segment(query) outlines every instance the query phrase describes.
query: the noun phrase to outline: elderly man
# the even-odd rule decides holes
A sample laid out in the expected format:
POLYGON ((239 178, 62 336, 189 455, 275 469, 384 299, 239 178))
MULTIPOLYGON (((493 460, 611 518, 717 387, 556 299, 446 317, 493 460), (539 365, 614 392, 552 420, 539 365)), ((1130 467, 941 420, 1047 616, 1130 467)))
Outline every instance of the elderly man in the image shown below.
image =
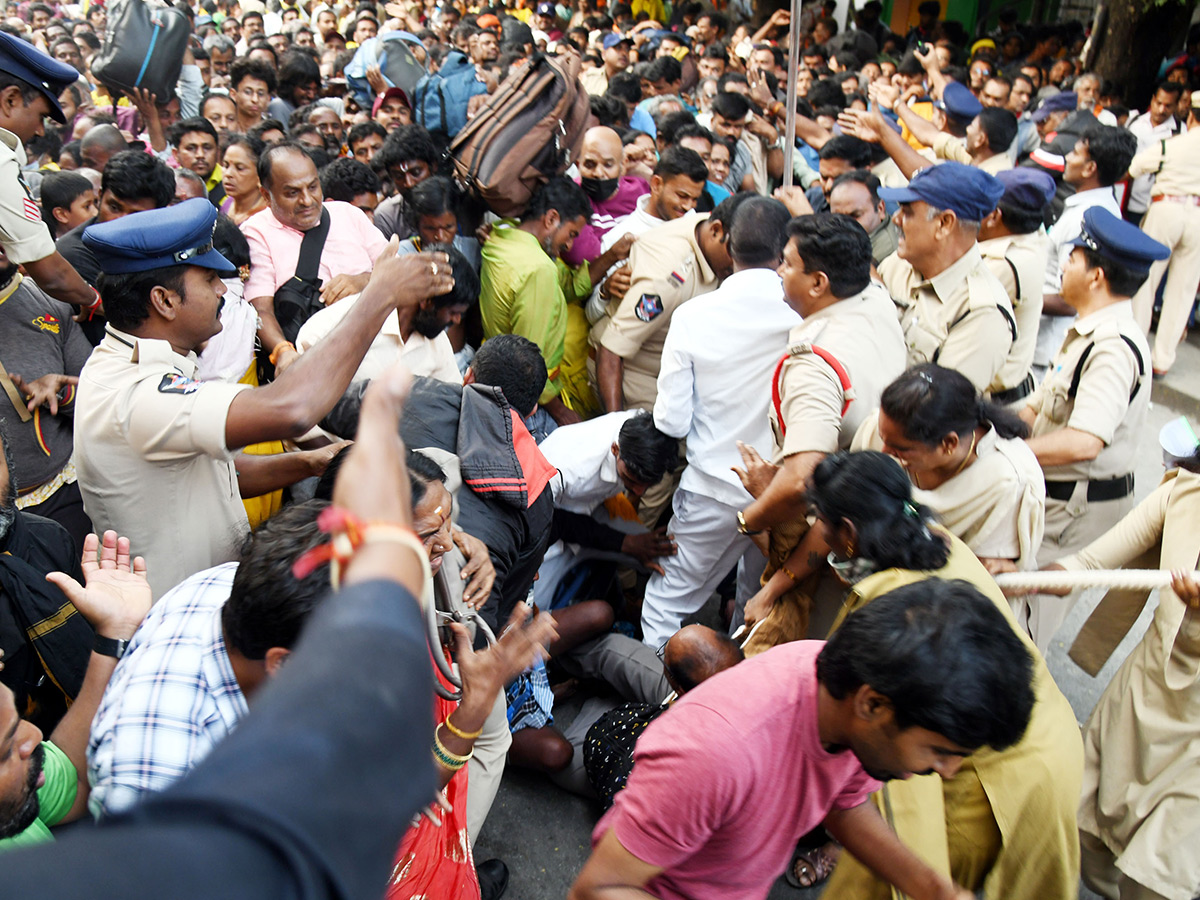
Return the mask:
POLYGON ((908 366, 931 362, 961 371, 980 391, 988 389, 1007 357, 1016 334, 1012 307, 1004 288, 984 263, 976 243, 981 221, 995 208, 1004 191, 997 179, 975 167, 947 161, 916 173, 907 187, 879 190, 880 198, 901 204, 894 218, 901 234, 897 253, 880 263, 879 274, 898 308, 908 350, 908 366))
MULTIPOLYGON (((626 175, 623 148, 620 135, 614 129, 604 126, 596 126, 586 131, 576 166, 579 172, 578 182, 592 203, 593 216, 563 258, 570 267, 596 261, 602 255, 601 242, 618 221, 634 212, 641 197, 650 191, 646 181, 626 175)), ((602 268, 595 266, 600 274, 607 271, 616 258, 602 268)))
POLYGON ((664 434, 687 439, 687 466, 674 499, 670 528, 678 547, 677 555, 663 557, 663 573, 650 577, 642 609, 643 641, 657 649, 679 628, 684 617, 698 610, 727 572, 745 556, 743 581, 756 580, 764 560, 749 538, 734 531, 748 495, 730 468, 739 461, 738 440, 765 451, 770 440, 767 422, 770 376, 787 343, 788 332, 800 319, 784 302, 780 280, 775 271, 786 239, 787 209, 777 200, 751 196, 733 214, 729 245, 734 271, 717 290, 676 310, 663 348, 654 413, 655 423, 664 434))
POLYGON ((301 145, 286 141, 265 150, 259 164, 269 208, 252 216, 242 227, 251 251, 251 273, 243 291, 261 317, 259 335, 262 347, 267 350, 278 372, 294 362, 297 351, 292 343, 302 325, 317 309, 363 290, 387 242, 364 213, 349 203, 324 200, 316 164, 301 145), (292 290, 298 282, 304 284, 301 295, 292 290), (280 289, 287 283, 290 289, 281 295, 280 289), (302 274, 302 265, 313 274, 302 274))
POLYGON ((248 525, 241 496, 258 496, 312 474, 288 455, 234 457, 238 448, 265 441, 299 437, 319 421, 342 395, 386 315, 453 287, 445 255, 384 256, 357 304, 324 341, 266 387, 195 381, 198 351, 222 327, 218 317, 224 291, 220 276, 235 269, 211 244, 216 212, 208 201, 190 200, 176 206, 90 227, 84 237, 106 271, 99 284, 109 322, 106 337, 81 371, 75 437, 76 463, 86 511, 98 528, 115 527, 131 538, 149 560, 151 584, 159 595, 193 573, 231 559, 248 525))

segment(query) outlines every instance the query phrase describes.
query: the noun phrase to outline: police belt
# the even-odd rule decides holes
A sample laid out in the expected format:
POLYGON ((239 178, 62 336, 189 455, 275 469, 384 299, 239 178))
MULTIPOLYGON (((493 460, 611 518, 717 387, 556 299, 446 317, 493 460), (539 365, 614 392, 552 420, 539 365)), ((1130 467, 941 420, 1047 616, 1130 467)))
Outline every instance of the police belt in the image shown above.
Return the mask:
MULTIPOLYGON (((1134 475, 1131 473, 1111 479, 1087 481, 1087 501, 1096 502, 1121 499, 1131 494, 1134 488, 1134 475)), ((1059 501, 1069 501, 1073 495, 1078 481, 1053 481, 1047 480, 1045 484, 1047 497, 1059 501)))
POLYGON ((1023 399, 1031 394, 1035 387, 1034 376, 1030 372, 1021 383, 1014 387, 1001 391, 992 393, 989 399, 999 404, 1008 405, 1023 399))

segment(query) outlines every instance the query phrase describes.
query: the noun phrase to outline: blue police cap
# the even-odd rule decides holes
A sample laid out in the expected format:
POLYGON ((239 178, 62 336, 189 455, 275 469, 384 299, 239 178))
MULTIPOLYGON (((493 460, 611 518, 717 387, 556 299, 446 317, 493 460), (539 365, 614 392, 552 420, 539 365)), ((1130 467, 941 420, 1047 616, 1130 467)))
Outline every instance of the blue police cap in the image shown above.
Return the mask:
POLYGON ((1031 115, 1032 121, 1036 123, 1041 122, 1053 112, 1062 111, 1074 111, 1078 106, 1078 95, 1072 91, 1062 91, 1044 99, 1031 115))
POLYGON ((994 177, 1004 186, 1003 203, 1032 212, 1042 212, 1056 194, 1056 183, 1053 177, 1041 170, 1030 168, 1015 168, 999 172, 994 177))
POLYGON ((607 50, 618 44, 624 43, 632 46, 633 42, 631 38, 615 33, 609 33, 603 39, 603 49, 607 50))
POLYGON ((97 256, 102 271, 109 274, 127 274, 184 264, 213 269, 226 274, 234 273, 237 269, 219 252, 213 248, 213 235, 217 212, 210 202, 201 198, 194 198, 166 208, 133 213, 115 220, 90 226, 83 231, 83 243, 97 256))
POLYGON ((1103 257, 1141 274, 1147 274, 1153 262, 1166 259, 1170 254, 1170 248, 1145 234, 1142 230, 1103 208, 1094 206, 1085 211, 1081 235, 1070 244, 1091 249, 1103 257))
POLYGON ((952 118, 962 123, 968 124, 978 116, 983 108, 981 104, 967 87, 957 82, 951 82, 944 87, 940 107, 952 118))
POLYGON ((20 79, 45 95, 51 107, 50 114, 57 122, 65 124, 65 116, 57 98, 67 87, 79 79, 80 73, 70 66, 56 60, 27 42, 0 31, 0 71, 20 79))
POLYGON ((923 201, 935 208, 952 210, 961 219, 978 222, 995 209, 1004 192, 1004 186, 992 176, 977 167, 949 161, 919 170, 904 188, 881 188, 878 195, 886 201, 901 203, 923 201))

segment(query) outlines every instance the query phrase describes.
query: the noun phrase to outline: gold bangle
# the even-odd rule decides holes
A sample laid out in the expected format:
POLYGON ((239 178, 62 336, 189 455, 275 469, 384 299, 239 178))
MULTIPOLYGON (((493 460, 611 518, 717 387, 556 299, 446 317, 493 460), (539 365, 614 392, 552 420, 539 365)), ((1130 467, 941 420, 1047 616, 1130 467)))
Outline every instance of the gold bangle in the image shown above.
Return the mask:
POLYGON ((464 732, 455 726, 448 717, 442 724, 454 735, 464 740, 474 740, 480 737, 483 730, 482 728, 471 733, 464 732))
POLYGON ((473 749, 465 755, 461 755, 455 754, 449 751, 440 740, 435 729, 434 736, 434 754, 436 759, 448 768, 455 769, 460 768, 468 763, 473 755, 473 749))
POLYGON ((798 576, 794 573, 784 564, 780 566, 780 570, 788 576, 791 580, 793 584, 798 583, 798 576))

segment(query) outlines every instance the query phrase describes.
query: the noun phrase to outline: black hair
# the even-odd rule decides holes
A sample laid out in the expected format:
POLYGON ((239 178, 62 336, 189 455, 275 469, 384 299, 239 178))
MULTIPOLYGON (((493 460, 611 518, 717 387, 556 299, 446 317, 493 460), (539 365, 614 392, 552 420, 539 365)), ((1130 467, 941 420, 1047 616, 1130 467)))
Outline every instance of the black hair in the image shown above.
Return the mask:
POLYGON ((257 123, 248 130, 246 136, 253 145, 255 157, 259 157, 268 145, 262 136, 270 131, 279 131, 286 138, 287 130, 279 119, 268 118, 257 123))
POLYGON ((862 226, 850 216, 831 213, 818 213, 791 219, 787 225, 787 240, 794 242, 798 254, 807 273, 824 272, 829 282, 829 292, 840 300, 856 295, 865 289, 870 282, 872 255, 870 240, 862 226))
POLYGON ((1002 221, 1007 229, 1015 234, 1029 234, 1038 230, 1043 224, 1044 209, 1031 210, 1008 203, 1002 197, 996 208, 1000 211, 1002 221))
POLYGON ((453 212, 457 219, 460 215, 462 198, 453 181, 445 176, 435 175, 414 186, 406 197, 403 213, 405 223, 415 232, 422 217, 440 215, 446 212, 453 212))
POLYGON ((126 150, 113 155, 108 161, 102 173, 101 192, 110 192, 116 197, 125 201, 151 199, 154 203, 155 208, 163 208, 169 205, 175 197, 175 182, 172 170, 158 158, 141 150, 126 150))
MULTIPOLYGON (((293 139, 288 139, 264 148, 258 158, 257 167, 260 184, 265 188, 269 188, 273 166, 276 157, 291 153, 299 154, 311 160, 313 159, 310 148, 293 139)), ((315 133, 315 126, 306 126, 312 129, 315 133)))
POLYGON ((704 161, 696 151, 687 148, 676 146, 672 146, 663 151, 653 171, 654 175, 659 177, 664 182, 678 176, 683 176, 702 185, 708 180, 708 169, 704 161))
POLYGON ((275 70, 264 62, 246 57, 242 57, 235 60, 230 69, 230 89, 232 93, 236 92, 242 81, 246 78, 252 78, 262 81, 266 84, 269 93, 274 94, 277 84, 275 70))
POLYGON ((470 364, 477 384, 499 388, 513 410, 523 417, 530 415, 535 409, 548 377, 545 361, 537 344, 522 336, 514 334, 502 334, 485 341, 470 364))
POLYGON ((284 53, 278 72, 278 95, 290 103, 294 103, 294 90, 309 84, 315 84, 319 87, 321 83, 321 75, 319 65, 307 53, 292 51, 284 53))
POLYGON ((59 224, 53 215, 53 210, 61 208, 69 208, 80 195, 93 190, 93 184, 88 178, 71 171, 53 171, 46 174, 41 183, 41 199, 42 217, 52 236, 56 236, 59 224))
POLYGON ((178 146, 184 134, 195 132, 203 133, 211 137, 215 144, 219 144, 219 136, 215 128, 209 120, 200 116, 195 116, 184 119, 172 126, 169 132, 168 139, 172 145, 178 146))
POLYGON ((374 165, 385 170, 404 162, 418 160, 425 162, 433 169, 439 157, 439 151, 430 134, 423 126, 415 124, 401 126, 387 135, 383 144, 373 161, 374 165))
POLYGON ((650 64, 646 72, 647 79, 652 82, 664 81, 668 83, 679 82, 682 78, 682 66, 678 60, 670 56, 656 57, 650 64))
POLYGON ((564 176, 554 176, 534 193, 526 210, 520 220, 524 222, 539 219, 551 210, 558 211, 562 225, 581 217, 588 221, 592 214, 592 206, 587 196, 579 185, 564 176))
POLYGON ((696 124, 695 117, 684 109, 661 117, 656 123, 658 140, 663 146, 677 143, 676 133, 679 129, 696 124))
POLYGON ((246 237, 237 225, 227 216, 223 214, 218 214, 213 233, 213 247, 225 257, 234 266, 240 268, 251 264, 250 248, 246 237))
POLYGON ((882 186, 880 179, 868 170, 860 168, 849 171, 837 177, 832 184, 830 193, 843 183, 852 182, 864 185, 868 190, 873 208, 880 202, 879 191, 882 186))
POLYGON ((712 113, 719 115, 726 120, 732 122, 742 122, 750 110, 750 102, 746 97, 738 93, 726 92, 719 92, 714 97, 711 104, 712 113))
POLYGON ((317 515, 329 504, 319 499, 286 507, 261 525, 243 543, 229 596, 221 610, 221 626, 226 643, 248 659, 261 660, 272 647, 292 648, 299 638, 303 627, 320 600, 328 594, 329 566, 323 563, 301 580, 293 574, 293 564, 304 553, 324 543, 326 538, 317 524, 317 515))
POLYGON ((840 110, 845 108, 847 104, 847 98, 841 88, 830 79, 823 79, 813 83, 805 98, 814 109, 829 106, 840 110))
POLYGON ((436 308, 459 306, 473 306, 478 302, 480 293, 480 278, 473 265, 452 243, 436 243, 421 247, 424 252, 441 252, 447 255, 450 263, 454 286, 449 292, 430 298, 436 308))
POLYGON ((910 368, 884 389, 880 401, 881 411, 901 427, 906 438, 931 447, 939 445, 949 434, 966 435, 982 425, 991 427, 1001 439, 1027 438, 1030 430, 1017 415, 1001 405, 981 397, 971 382, 958 371, 929 363, 910 368))
POLYGON ((369 136, 374 135, 386 140, 387 132, 385 128, 373 120, 361 122, 353 126, 347 134, 347 146, 352 148, 354 144, 363 141, 369 136))
POLYGON ((200 113, 203 117, 205 107, 211 100, 222 99, 232 103, 234 102, 232 97, 228 93, 206 91, 202 98, 199 107, 200 113))
MULTIPOLYGON (((727 85, 734 84, 741 84, 749 87, 749 81, 746 75, 740 72, 726 72, 717 79, 717 87, 718 93, 723 93, 730 92, 727 85)), ((745 97, 744 92, 741 96, 745 97)))
POLYGON ((845 699, 864 685, 889 699, 899 730, 917 726, 937 734, 970 751, 985 746, 1001 751, 1019 742, 1026 730, 1035 703, 1033 657, 996 604, 967 581, 929 578, 886 592, 850 615, 824 646, 817 660, 817 679, 835 699, 845 699))
POLYGON ((42 92, 34 87, 28 82, 7 73, 0 73, 0 92, 10 87, 17 87, 21 94, 24 104, 27 105, 35 101, 39 96, 43 96, 42 92))
POLYGON ((646 137, 654 140, 653 136, 646 132, 639 129, 628 129, 620 133, 623 146, 627 146, 633 143, 641 137, 646 137))
POLYGON ((1125 175, 1133 158, 1137 151, 1137 138, 1126 129, 1114 126, 1094 125, 1087 129, 1082 136, 1082 140, 1086 143, 1089 157, 1097 165, 1097 177, 1102 186, 1111 186, 1125 175))
POLYGON ((1117 296, 1126 297, 1133 297, 1149 276, 1148 272, 1134 270, 1090 248, 1084 246, 1079 248, 1084 254, 1089 269, 1102 268, 1111 293, 1117 296))
POLYGON ((787 240, 787 225, 790 215, 783 203, 776 199, 756 195, 747 199, 738 206, 729 229, 729 249, 731 257, 742 267, 777 267, 787 240))
POLYGON ((841 452, 827 456, 816 466, 807 488, 808 502, 834 527, 845 519, 852 522, 857 532, 857 557, 870 561, 879 569, 898 568, 922 571, 941 569, 950 555, 947 543, 928 528, 927 523, 933 516, 927 508, 912 502, 912 487, 908 477, 898 462, 885 454, 873 451, 863 451, 856 453, 841 452))
POLYGON ((989 149, 994 153, 1003 153, 1011 146, 1017 134, 1018 124, 1016 117, 1007 109, 992 107, 988 107, 981 110, 978 116, 980 127, 986 136, 989 149))
POLYGON ((614 96, 626 103, 639 103, 643 97, 640 80, 630 72, 622 71, 615 74, 609 79, 606 93, 614 96))
POLYGON ((758 195, 750 191, 737 191, 717 205, 710 215, 708 221, 715 222, 721 225, 727 239, 729 234, 734 216, 739 207, 749 199, 758 195))
POLYGON ((855 169, 867 169, 870 165, 870 145, 865 141, 849 135, 839 135, 827 140, 819 152, 819 160, 830 160, 834 159, 846 161, 855 169))
POLYGON ((717 40, 706 47, 702 57, 708 59, 718 59, 726 63, 728 50, 724 42, 717 40))
POLYGON ((829 55, 825 47, 819 44, 815 44, 802 49, 800 54, 801 58, 808 57, 819 57, 823 60, 827 60, 829 55))
MULTIPOLYGON (((151 290, 158 285, 178 294, 182 293, 184 276, 189 266, 175 265, 136 273, 114 274, 101 272, 97 280, 97 289, 103 299, 106 319, 115 327, 123 331, 132 331, 149 317, 149 299, 151 290)), ((174 178, 171 174, 172 196, 174 192, 174 178)))
POLYGON ((710 144, 715 142, 716 138, 710 130, 700 125, 694 121, 690 124, 683 125, 674 132, 672 143, 678 145, 684 140, 691 138, 697 138, 709 142, 710 144))
POLYGON ((320 175, 323 195, 326 200, 352 202, 354 198, 367 193, 378 194, 383 189, 379 178, 370 166, 350 157, 342 157, 334 160, 323 168, 320 175))
POLYGON ((679 445, 678 440, 669 436, 656 427, 651 413, 643 409, 624 422, 619 431, 617 442, 622 460, 631 477, 640 484, 649 485, 657 484, 678 460, 679 445))
POLYGON ((599 125, 616 129, 626 127, 629 119, 629 111, 624 101, 617 97, 606 94, 604 95, 589 95, 589 102, 590 110, 599 125))
POLYGON ((1166 92, 1174 98, 1177 103, 1182 94, 1184 86, 1177 82, 1167 81, 1163 80, 1156 84, 1152 96, 1160 91, 1166 92))

